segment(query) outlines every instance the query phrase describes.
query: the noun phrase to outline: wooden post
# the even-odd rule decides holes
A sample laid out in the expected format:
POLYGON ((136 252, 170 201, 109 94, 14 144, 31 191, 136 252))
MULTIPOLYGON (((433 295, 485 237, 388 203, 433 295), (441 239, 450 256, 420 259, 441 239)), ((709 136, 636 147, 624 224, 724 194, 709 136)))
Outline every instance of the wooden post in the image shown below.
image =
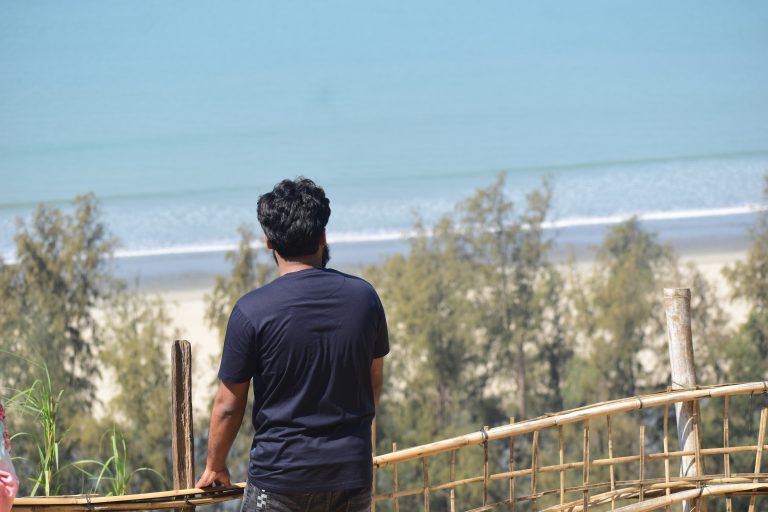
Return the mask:
MULTIPOLYGON (((394 512, 399 512, 399 499, 398 494, 399 490, 398 479, 398 468, 396 462, 393 466, 393 486, 394 508, 394 512)), ((392 446, 392 452, 397 452, 397 443, 393 441, 392 446)))
MULTIPOLYGON (((194 487, 194 461, 193 428, 191 389, 191 344, 185 340, 175 340, 172 345, 171 358, 172 374, 171 378, 172 402, 172 449, 173 481, 174 489, 186 489, 194 487)), ((187 506, 176 509, 185 512, 193 511, 195 506, 187 506)))
MULTIPOLYGON (((694 388, 697 383, 695 372, 690 313, 691 291, 685 288, 664 288, 664 305, 667 325, 671 373, 671 389, 694 388)), ((701 431, 696 402, 681 402, 675 404, 677 420, 678 438, 680 450, 698 453, 700 446, 698 435, 701 431)), ((681 456, 681 477, 698 477, 701 463, 695 456, 681 456)), ((700 510, 701 500, 696 499, 682 502, 684 512, 700 510)))

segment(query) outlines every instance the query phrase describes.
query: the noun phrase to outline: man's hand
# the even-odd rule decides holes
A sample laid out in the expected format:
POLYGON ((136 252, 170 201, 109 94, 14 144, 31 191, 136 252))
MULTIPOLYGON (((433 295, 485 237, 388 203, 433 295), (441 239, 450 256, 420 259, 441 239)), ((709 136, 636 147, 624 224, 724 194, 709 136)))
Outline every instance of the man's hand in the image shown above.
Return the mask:
POLYGON ((211 486, 217 484, 225 486, 231 486, 230 476, 226 463, 227 454, 236 436, 244 415, 250 382, 238 383, 228 383, 222 382, 215 398, 210 423, 206 469, 197 484, 198 488, 211 486))
POLYGON ((230 476, 228 468, 225 465, 222 470, 217 470, 206 468, 203 474, 197 483, 195 488, 200 488, 218 485, 229 487, 231 486, 230 476))

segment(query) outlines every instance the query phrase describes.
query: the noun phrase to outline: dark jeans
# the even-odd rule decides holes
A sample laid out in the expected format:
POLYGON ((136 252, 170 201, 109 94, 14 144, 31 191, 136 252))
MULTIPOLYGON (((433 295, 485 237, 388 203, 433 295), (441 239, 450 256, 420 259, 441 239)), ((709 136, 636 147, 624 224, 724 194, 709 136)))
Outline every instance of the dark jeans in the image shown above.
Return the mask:
POLYGON ((287 494, 283 494, 268 492, 248 483, 242 502, 241 512, 369 512, 371 504, 371 489, 367 487, 347 490, 322 492, 287 494))

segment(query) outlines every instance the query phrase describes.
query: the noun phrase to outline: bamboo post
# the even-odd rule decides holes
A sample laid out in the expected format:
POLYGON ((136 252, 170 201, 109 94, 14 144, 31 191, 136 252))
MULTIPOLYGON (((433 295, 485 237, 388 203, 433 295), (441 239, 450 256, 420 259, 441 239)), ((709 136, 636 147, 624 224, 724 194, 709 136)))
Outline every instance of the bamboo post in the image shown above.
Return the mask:
MULTIPOLYGON (((730 446, 729 433, 729 396, 725 395, 724 400, 723 423, 723 448, 727 450, 730 446)), ((725 478, 728 479, 731 477, 730 459, 730 454, 727 452, 723 454, 724 472, 725 478)), ((732 512, 732 499, 730 495, 726 495, 726 512, 732 512)))
MULTIPOLYGON (((664 303, 667 327, 671 370, 672 390, 696 387, 696 380, 691 325, 690 307, 691 295, 690 289, 684 288, 664 288, 664 303)), ((675 404, 677 420, 679 448, 684 451, 697 452, 700 441, 697 435, 700 431, 700 425, 696 425, 699 416, 695 410, 695 402, 679 402, 675 404)), ((699 468, 702 464, 696 457, 687 455, 681 457, 681 477, 700 477, 699 468)), ((683 502, 683 511, 700 510, 700 503, 698 499, 683 502)))
POLYGON ((644 501, 644 491, 645 469, 645 426, 641 425, 639 429, 639 457, 640 455, 639 464, 639 502, 644 501))
MULTIPOLYGON (((510 476, 508 492, 508 498, 511 504, 511 510, 514 512, 516 509, 516 497, 515 480, 514 476, 510 476)), ((509 450, 508 469, 511 474, 515 468, 514 452, 515 438, 510 436, 508 446, 509 450)), ((515 417, 510 417, 510 425, 515 422, 515 417)))
POLYGON ((424 504, 424 508, 425 512, 430 512, 430 487, 429 468, 429 464, 428 457, 422 457, 423 479, 424 486, 423 488, 424 504))
MULTIPOLYGON (((398 466, 396 462, 393 466, 393 485, 394 507, 394 511, 399 512, 399 506, 398 489, 399 491, 398 482, 398 466)), ((392 446, 392 452, 397 452, 397 443, 393 441, 392 446)))
MULTIPOLYGON (((455 449, 451 451, 450 470, 450 480, 452 484, 455 480, 456 452, 455 449)), ((450 512, 455 512, 455 487, 451 485, 450 492, 450 512)))
POLYGON ((583 501, 583 506, 582 510, 585 512, 588 510, 589 500, 589 484, 590 462, 590 431, 590 420, 586 419, 583 424, 583 501))
MULTIPOLYGON (((489 467, 489 461, 488 444, 487 439, 483 445, 484 451, 483 474, 483 498, 482 505, 485 506, 488 504, 488 486, 490 474, 489 467)), ((484 425, 483 430, 484 433, 488 431, 489 427, 484 425)))
MULTIPOLYGON (((609 414, 606 418, 607 425, 608 447, 608 455, 609 459, 613 460, 613 447, 612 424, 612 418, 609 414)), ((611 499, 611 510, 615 510, 615 501, 616 499, 614 494, 615 488, 615 474, 614 465, 611 461, 609 468, 610 483, 611 499)))
MULTIPOLYGON (((754 471, 755 477, 752 482, 757 483, 759 480, 759 476, 761 468, 762 458, 764 449, 766 430, 766 422, 768 414, 768 408, 763 408, 761 411, 757 447, 756 445, 756 452, 755 469, 754 471)), ((754 512, 756 503, 756 495, 751 495, 748 512, 754 512)))
POLYGON ((563 430, 563 426, 558 426, 559 450, 559 463, 562 469, 561 468, 559 472, 560 486, 559 492, 560 502, 560 506, 563 507, 565 503, 565 470, 563 466, 565 465, 564 438, 563 430))
POLYGON ((533 432, 533 436, 531 448, 531 490, 530 494, 531 506, 531 510, 534 512, 537 510, 537 505, 536 498, 538 479, 538 468, 539 464, 538 460, 539 456, 538 452, 539 450, 539 430, 533 432))
MULTIPOLYGON (((191 385, 192 362, 191 357, 191 344, 185 340, 175 340, 172 345, 171 355, 172 379, 171 387, 172 393, 172 460, 174 489, 188 489, 194 487, 194 457, 191 385)), ((176 510, 187 512, 194 510, 195 506, 183 506, 176 510)))
MULTIPOLYGON (((663 437, 664 460, 665 482, 666 486, 665 490, 665 494, 668 498, 671 494, 670 483, 670 461, 668 456, 669 452, 669 432, 668 428, 669 418, 669 404, 665 404, 664 408, 663 429, 663 437)), ((665 510, 669 511, 670 509, 669 505, 666 505, 665 510)))

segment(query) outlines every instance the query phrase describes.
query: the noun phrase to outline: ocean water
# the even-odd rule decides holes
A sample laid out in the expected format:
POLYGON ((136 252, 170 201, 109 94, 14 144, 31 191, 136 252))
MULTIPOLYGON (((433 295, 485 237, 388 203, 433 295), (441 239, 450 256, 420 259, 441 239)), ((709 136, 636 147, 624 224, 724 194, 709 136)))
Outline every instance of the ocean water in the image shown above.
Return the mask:
POLYGON ((768 2, 747 0, 734 5, 709 0, 649 1, 620 4, 606 0, 489 3, 385 2, 372 5, 350 2, 244 3, 236 9, 211 9, 205 2, 110 2, 66 5, 47 0, 40 3, 7 2, 0 12, 0 257, 13 261, 16 218, 28 219, 40 201, 66 208, 73 195, 91 191, 99 197, 105 222, 120 240, 119 257, 220 252, 235 245, 240 223, 256 224, 255 201, 280 179, 305 174, 325 187, 334 209, 327 234, 334 243, 401 239, 412 227, 415 211, 430 225, 479 187, 491 185, 500 171, 508 172, 507 191, 519 205, 545 174, 553 175, 555 191, 550 226, 601 226, 633 214, 656 220, 732 216, 753 210, 762 200, 763 177, 768 171, 768 34, 768 2))
MULTIPOLYGON (((738 154, 693 156, 681 158, 606 162, 579 162, 569 165, 545 165, 507 169, 506 190, 519 208, 523 208, 525 194, 539 185, 544 176, 551 176, 554 184, 554 199, 548 226, 557 228, 607 224, 635 215, 648 220, 680 219, 741 214, 757 210, 761 203, 764 177, 768 171, 768 151, 738 154)), ((237 226, 245 223, 257 225, 255 206, 258 196, 272 188, 277 179, 273 176, 261 177, 244 173, 228 176, 228 184, 220 183, 215 172, 186 177, 180 182, 172 175, 153 174, 151 179, 80 176, 60 176, 52 172, 44 179, 27 184, 41 200, 65 209, 71 208, 68 198, 74 193, 92 191, 97 194, 105 222, 120 241, 117 256, 123 257, 224 251, 237 245, 237 226)), ((473 172, 431 173, 393 176, 389 174, 356 176, 323 172, 311 177, 324 187, 331 200, 332 214, 328 230, 330 242, 363 242, 400 239, 407 236, 417 215, 429 226, 477 189, 494 183, 499 169, 473 172)), ((13 237, 17 219, 29 219, 38 201, 23 201, 23 180, 16 180, 14 192, 0 191, 0 253, 7 262, 14 259, 13 237)))

